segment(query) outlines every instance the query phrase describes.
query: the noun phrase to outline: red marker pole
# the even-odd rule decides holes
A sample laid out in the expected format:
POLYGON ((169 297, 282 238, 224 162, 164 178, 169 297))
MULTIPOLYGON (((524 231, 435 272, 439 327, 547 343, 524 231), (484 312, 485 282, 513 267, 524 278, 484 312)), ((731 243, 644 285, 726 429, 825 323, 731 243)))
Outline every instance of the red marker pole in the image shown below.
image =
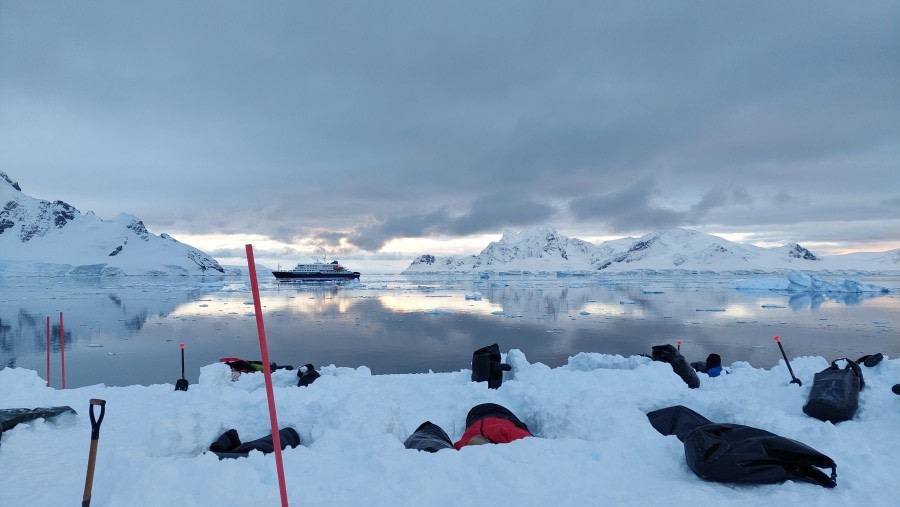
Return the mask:
POLYGON ((46 384, 48 388, 50 385, 50 356, 51 352, 50 329, 50 318, 48 315, 46 318, 47 356, 46 359, 46 384))
POLYGON ((799 385, 797 386, 802 386, 802 382, 795 376, 782 345, 780 341, 780 336, 775 336, 774 340, 778 345, 785 360, 787 367, 792 378, 792 381, 789 383, 795 383, 799 385))
POLYGON ((282 457, 282 453, 271 375, 271 370, 267 347, 257 280, 252 244, 245 245, 254 303, 259 339, 269 410, 276 463, 282 506, 287 507, 288 503, 282 457))
POLYGON ((64 389, 66 388, 65 366, 64 345, 64 335, 63 318, 63 314, 64 313, 60 312, 60 337, 61 359, 61 388, 64 389))
POLYGON ((682 343, 682 341, 677 341, 677 349, 680 353, 680 346, 682 343))

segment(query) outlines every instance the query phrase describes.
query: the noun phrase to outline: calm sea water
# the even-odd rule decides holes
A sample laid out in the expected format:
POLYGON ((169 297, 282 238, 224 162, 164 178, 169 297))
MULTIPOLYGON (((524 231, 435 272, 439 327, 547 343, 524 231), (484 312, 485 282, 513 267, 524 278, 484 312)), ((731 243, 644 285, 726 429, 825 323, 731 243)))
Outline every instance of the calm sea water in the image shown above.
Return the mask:
MULTIPOLYGON (((736 286, 759 280, 747 276, 657 276, 598 278, 557 278, 553 276, 494 276, 489 279, 428 276, 374 275, 353 283, 286 284, 265 280, 260 291, 270 359, 278 364, 368 366, 374 374, 456 371, 470 367, 472 350, 497 342, 502 350, 521 349, 529 360, 557 367, 579 351, 626 355, 649 354, 652 345, 681 342, 681 351, 689 361, 703 360, 711 352, 720 353, 726 366, 737 360, 768 369, 782 357, 772 337, 779 334, 789 357, 817 355, 829 360, 881 352, 890 357, 900 356, 900 277, 861 279, 893 289, 888 294, 869 297, 796 296, 773 290, 735 290, 736 286)), ((249 280, 242 278, 181 279, 149 278, 91 279, 24 277, 0 279, 0 366, 29 368, 46 376, 47 322, 50 326, 51 386, 61 385, 60 312, 63 318, 67 388, 88 385, 173 384, 181 375, 180 343, 186 343, 186 377, 196 384, 200 368, 224 357, 261 358, 249 280)))

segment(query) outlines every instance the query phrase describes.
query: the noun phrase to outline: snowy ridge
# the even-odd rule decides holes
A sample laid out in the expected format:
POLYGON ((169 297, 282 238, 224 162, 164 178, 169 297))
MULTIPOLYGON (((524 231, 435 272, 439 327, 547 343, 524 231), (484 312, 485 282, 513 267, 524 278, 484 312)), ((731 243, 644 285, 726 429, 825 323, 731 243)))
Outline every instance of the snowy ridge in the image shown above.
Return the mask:
POLYGON ((900 249, 885 252, 848 254, 840 256, 820 256, 796 243, 770 248, 742 244, 693 230, 678 228, 650 233, 638 238, 623 238, 595 245, 589 242, 560 235, 553 227, 545 226, 516 233, 506 232, 499 241, 491 243, 477 255, 465 257, 439 257, 424 255, 414 260, 403 273, 443 272, 468 273, 490 271, 556 272, 619 273, 637 271, 759 272, 810 271, 860 272, 887 272, 900 271, 900 249))
POLYGON ((62 201, 51 202, 30 197, 22 193, 20 186, 0 171, 0 271, 0 275, 31 274, 115 276, 120 275, 168 275, 221 274, 225 271, 212 257, 197 249, 181 243, 165 234, 158 236, 150 233, 139 218, 124 213, 110 220, 102 220, 90 212, 83 214, 76 208, 62 201))

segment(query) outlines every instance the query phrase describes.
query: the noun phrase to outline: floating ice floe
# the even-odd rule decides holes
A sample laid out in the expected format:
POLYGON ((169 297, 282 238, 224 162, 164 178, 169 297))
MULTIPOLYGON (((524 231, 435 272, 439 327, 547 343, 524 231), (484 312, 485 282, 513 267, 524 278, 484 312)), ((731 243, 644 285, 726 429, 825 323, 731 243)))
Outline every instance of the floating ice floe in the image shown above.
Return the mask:
POLYGON ((809 274, 798 271, 791 271, 788 276, 789 283, 787 290, 791 292, 820 293, 862 293, 866 292, 875 293, 889 293, 889 288, 878 286, 871 284, 864 284, 855 280, 845 279, 840 282, 831 282, 823 279, 819 276, 814 274, 809 274))

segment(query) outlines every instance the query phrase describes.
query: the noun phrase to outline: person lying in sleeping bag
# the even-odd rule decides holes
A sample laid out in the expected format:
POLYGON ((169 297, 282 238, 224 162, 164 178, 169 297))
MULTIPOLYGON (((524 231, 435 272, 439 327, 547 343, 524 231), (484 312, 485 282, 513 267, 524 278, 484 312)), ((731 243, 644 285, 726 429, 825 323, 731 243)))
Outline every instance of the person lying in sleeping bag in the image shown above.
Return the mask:
POLYGON ((470 410, 466 419, 466 430, 460 440, 453 444, 454 449, 459 450, 466 445, 478 445, 488 443, 508 443, 523 438, 532 436, 526 425, 522 422, 510 411, 504 407, 491 403, 477 405, 470 410))

